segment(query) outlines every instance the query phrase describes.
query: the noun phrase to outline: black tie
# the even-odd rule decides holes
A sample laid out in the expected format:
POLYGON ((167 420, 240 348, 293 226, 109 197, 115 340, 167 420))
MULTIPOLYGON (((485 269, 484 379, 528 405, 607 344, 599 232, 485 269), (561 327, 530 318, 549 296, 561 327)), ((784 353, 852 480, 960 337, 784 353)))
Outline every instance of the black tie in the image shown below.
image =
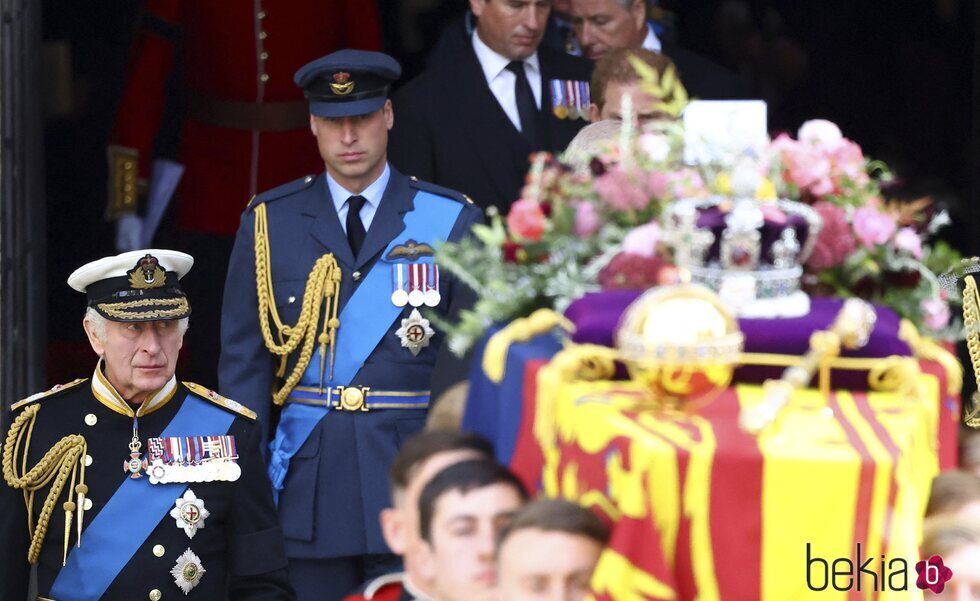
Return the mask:
POLYGON ((507 69, 515 74, 515 93, 516 103, 521 124, 521 131, 534 150, 538 148, 537 115, 537 106, 528 80, 525 72, 523 62, 513 61, 507 65, 507 69))
POLYGON ((366 236, 366 232, 362 221, 360 217, 360 212, 367 200, 361 196, 351 196, 348 200, 348 211, 346 219, 346 232, 349 243, 355 257, 356 258, 366 236))

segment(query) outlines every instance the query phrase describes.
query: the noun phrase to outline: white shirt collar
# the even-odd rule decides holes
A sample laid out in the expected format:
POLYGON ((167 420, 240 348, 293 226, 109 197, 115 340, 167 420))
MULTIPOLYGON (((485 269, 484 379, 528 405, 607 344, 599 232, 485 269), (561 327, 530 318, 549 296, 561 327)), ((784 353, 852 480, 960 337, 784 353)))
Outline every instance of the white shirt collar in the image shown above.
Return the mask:
MULTIPOLYGON (((476 30, 472 34, 472 41, 473 47, 486 79, 489 84, 503 72, 511 61, 502 55, 493 50, 483 42, 476 30)), ((540 72, 539 58, 536 51, 529 57, 523 61, 526 69, 530 68, 535 72, 540 72)))
MULTIPOLYGON (((368 205, 376 209, 379 205, 390 178, 390 166, 386 163, 385 168, 381 175, 363 191, 358 195, 364 197, 368 205)), ((349 197, 355 194, 345 188, 340 184, 327 172, 326 177, 328 186, 335 208, 339 213, 341 209, 347 201, 349 197)))
POLYGON ((92 379, 91 388, 93 394, 97 400, 115 412, 131 417, 141 417, 161 407, 169 401, 174 395, 177 383, 175 375, 159 390, 149 395, 135 411, 130 403, 125 400, 121 396, 103 373, 103 362, 101 358, 96 366, 92 379))
POLYGON ((660 53, 662 50, 662 45, 660 40, 654 32, 652 27, 647 23, 647 33, 641 47, 645 49, 660 53))

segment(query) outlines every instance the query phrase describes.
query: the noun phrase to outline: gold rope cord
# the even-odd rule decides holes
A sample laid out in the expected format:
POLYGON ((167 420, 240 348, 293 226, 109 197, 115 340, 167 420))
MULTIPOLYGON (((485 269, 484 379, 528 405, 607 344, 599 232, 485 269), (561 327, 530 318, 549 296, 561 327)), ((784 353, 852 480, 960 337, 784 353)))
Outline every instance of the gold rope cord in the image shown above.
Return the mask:
MULTIPOLYGON (((963 314, 967 345, 979 391, 980 389, 980 297, 974 275, 968 275, 964 277, 965 287, 963 295, 963 314)), ((976 405, 977 395, 974 395, 974 406, 967 414, 965 421, 968 426, 975 428, 980 428, 980 408, 976 405)))
POLYGON ((87 450, 87 443, 81 435, 65 436, 49 449, 34 467, 27 469, 27 457, 34 425, 40 405, 34 404, 25 408, 14 420, 3 447, 2 465, 4 480, 13 488, 23 490, 27 511, 28 529, 31 534, 31 542, 28 552, 28 560, 31 565, 37 564, 41 547, 57 502, 66 483, 71 480, 67 500, 62 504, 65 511, 65 526, 63 564, 66 558, 73 514, 78 511, 79 538, 77 542, 80 546, 81 519, 87 487, 84 482, 84 457, 87 450), (40 511, 37 524, 33 524, 34 494, 50 484, 51 486, 40 511), (77 494, 77 502, 72 501, 72 490, 77 494))
POLYGON ((310 273, 305 289, 298 321, 293 327, 282 324, 273 295, 271 262, 266 205, 260 203, 255 210, 255 256, 259 322, 264 341, 269 351, 281 358, 277 376, 281 378, 285 375, 286 362, 290 353, 300 347, 300 352, 297 362, 281 387, 273 393, 273 404, 282 405, 302 376, 312 358, 315 341, 319 343, 321 356, 320 375, 320 387, 322 391, 327 348, 330 348, 330 379, 332 375, 336 336, 339 326, 338 311, 341 271, 332 253, 327 253, 319 258, 310 273), (324 316, 321 332, 317 335, 317 327, 320 322, 321 308, 324 316), (270 324, 270 314, 275 327, 278 340, 274 339, 270 324))

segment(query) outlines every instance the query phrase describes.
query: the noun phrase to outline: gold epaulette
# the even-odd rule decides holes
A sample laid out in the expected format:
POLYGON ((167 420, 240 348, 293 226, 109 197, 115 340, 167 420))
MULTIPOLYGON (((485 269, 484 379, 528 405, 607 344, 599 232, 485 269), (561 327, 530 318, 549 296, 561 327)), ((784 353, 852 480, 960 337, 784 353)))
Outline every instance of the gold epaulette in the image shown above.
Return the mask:
POLYGON ((201 397, 234 413, 252 420, 257 420, 257 415, 254 411, 235 401, 222 396, 213 390, 192 382, 183 382, 184 385, 192 392, 201 397))
POLYGON ((59 384, 54 386, 49 390, 37 393, 14 403, 11 407, 11 411, 15 411, 36 401, 64 391, 87 381, 87 378, 80 378, 65 384, 59 384))

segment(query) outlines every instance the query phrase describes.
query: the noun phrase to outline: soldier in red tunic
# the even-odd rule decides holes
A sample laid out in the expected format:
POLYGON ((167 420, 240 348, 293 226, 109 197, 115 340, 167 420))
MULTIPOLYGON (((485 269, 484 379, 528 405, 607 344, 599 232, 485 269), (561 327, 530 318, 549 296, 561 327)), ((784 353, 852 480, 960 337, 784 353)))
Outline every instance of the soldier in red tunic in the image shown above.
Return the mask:
MULTIPOLYGON (((230 2, 215 0, 147 0, 135 35, 129 77, 123 92, 109 146, 109 216, 115 218, 134 213, 150 181, 156 140, 165 119, 168 79, 180 72, 187 97, 186 113, 180 128, 178 160, 185 168, 176 193, 178 246, 208 260, 201 262, 208 267, 186 283, 188 289, 203 288, 195 297, 214 301, 196 306, 195 326, 188 342, 196 366, 204 366, 211 381, 217 357, 221 291, 232 244, 243 207, 258 192, 322 169, 322 161, 314 144, 310 144, 309 111, 301 91, 291 79, 299 66, 340 48, 381 49, 381 36, 376 2, 363 0, 311 0, 230 2)), ((133 219, 122 223, 139 226, 133 219)))

